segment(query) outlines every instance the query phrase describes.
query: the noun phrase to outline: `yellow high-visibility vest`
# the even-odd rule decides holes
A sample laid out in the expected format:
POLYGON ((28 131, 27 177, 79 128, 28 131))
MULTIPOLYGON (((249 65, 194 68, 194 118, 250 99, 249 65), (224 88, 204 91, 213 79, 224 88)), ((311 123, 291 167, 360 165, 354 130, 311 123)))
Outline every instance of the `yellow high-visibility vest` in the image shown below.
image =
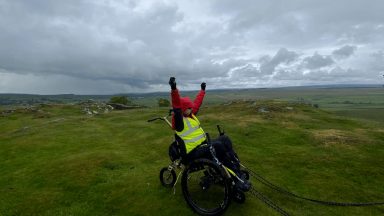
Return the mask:
POLYGON ((184 128, 181 132, 176 131, 176 134, 184 141, 186 149, 187 154, 206 140, 206 136, 204 130, 200 127, 200 123, 198 119, 192 113, 192 118, 188 117, 183 117, 184 127, 184 128))

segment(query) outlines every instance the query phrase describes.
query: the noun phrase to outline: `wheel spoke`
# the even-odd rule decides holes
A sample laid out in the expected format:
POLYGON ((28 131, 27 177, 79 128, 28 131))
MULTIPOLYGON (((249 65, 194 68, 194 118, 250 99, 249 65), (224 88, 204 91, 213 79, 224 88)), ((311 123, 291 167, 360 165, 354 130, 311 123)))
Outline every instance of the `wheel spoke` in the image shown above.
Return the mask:
POLYGON ((193 209, 199 213, 207 214, 207 212, 220 212, 225 210, 228 204, 229 196, 229 184, 224 179, 221 174, 220 169, 217 165, 212 162, 206 160, 202 160, 197 162, 189 167, 186 171, 185 176, 183 174, 183 193, 188 203, 193 209))
POLYGON ((174 184, 176 180, 176 174, 174 170, 170 170, 167 168, 163 168, 160 172, 160 180, 163 186, 170 187, 172 187, 174 184))

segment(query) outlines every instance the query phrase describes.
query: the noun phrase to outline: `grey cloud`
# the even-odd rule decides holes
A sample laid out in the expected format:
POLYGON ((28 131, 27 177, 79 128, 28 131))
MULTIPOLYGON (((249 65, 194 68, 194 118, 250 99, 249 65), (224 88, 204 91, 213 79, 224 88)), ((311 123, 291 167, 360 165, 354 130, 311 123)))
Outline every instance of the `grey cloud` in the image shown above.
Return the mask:
POLYGON ((347 58, 351 56, 355 51, 357 47, 356 46, 346 45, 342 47, 333 51, 332 53, 335 57, 340 58, 347 58))
MULTIPOLYGON (((155 3, 147 10, 137 10, 137 4, 120 5, 125 9, 117 9, 112 5, 103 5, 98 2, 90 3, 85 1, 73 2, 63 2, 43 4, 44 1, 36 1, 37 5, 29 3, 29 1, 18 1, 20 2, 6 4, 16 12, 4 15, 0 26, 5 30, 0 37, 0 67, 18 73, 55 74, 62 74, 83 79, 104 80, 109 80, 119 83, 125 83, 137 87, 146 88, 150 85, 161 82, 164 78, 175 74, 192 82, 196 82, 203 77, 226 77, 231 68, 244 64, 242 61, 232 59, 232 53, 220 58, 225 59, 224 63, 215 63, 215 56, 211 54, 209 47, 204 47, 204 43, 214 40, 216 38, 209 38, 212 30, 206 29, 207 32, 201 34, 198 41, 181 32, 175 32, 173 27, 183 21, 183 16, 175 4, 155 3), (28 13, 31 19, 19 20, 15 17, 25 18, 22 13, 28 13), (7 23, 13 23, 18 26, 17 32, 7 23), (41 8, 36 6, 42 4, 41 8)), ((219 43, 226 44, 221 39, 219 43)))
POLYGON ((378 60, 383 60, 384 58, 384 51, 382 50, 378 50, 380 51, 377 51, 371 54, 372 57, 378 60))
MULTIPOLYGON (((162 69, 170 68, 174 65, 185 60, 175 57, 179 52, 173 40, 178 37, 172 31, 171 27, 181 19, 176 6, 159 4, 151 10, 142 13, 127 9, 128 16, 123 14, 114 14, 117 12, 111 7, 102 7, 96 4, 87 4, 81 1, 77 4, 72 2, 73 7, 65 7, 71 3, 49 3, 40 7, 28 3, 29 1, 10 3, 19 16, 27 19, 19 21, 13 17, 5 16, 3 20, 14 22, 19 26, 16 32, 9 24, 3 22, 1 27, 4 31, 0 37, 0 66, 5 69, 19 73, 62 74, 81 78, 118 80, 140 79, 157 80, 161 77, 155 74, 162 69), (78 10, 87 11, 91 7, 95 14, 89 12, 87 17, 80 14, 78 10), (28 9, 30 17, 19 15, 28 9), (102 11, 105 16, 98 17, 102 11), (119 19, 117 15, 123 15, 119 19)), ((130 82, 134 84, 140 82, 130 82)))
POLYGON ((44 76, 32 74, 19 74, 9 73, 3 70, 0 74, 0 87, 3 92, 24 93, 51 94, 81 93, 84 94, 110 94, 121 93, 137 91, 142 89, 135 88, 130 85, 119 83, 107 80, 97 80, 83 79, 75 77, 66 76, 60 75, 44 75, 44 76))
POLYGON ((247 64, 243 66, 239 68, 238 68, 233 71, 234 77, 241 79, 241 78, 245 79, 253 77, 256 77, 260 79, 263 79, 263 75, 259 69, 259 68, 251 64, 247 64))
MULTIPOLYGON (((377 50, 384 50, 382 38, 384 34, 384 14, 381 10, 384 3, 378 0, 366 2, 361 0, 311 1, 293 0, 288 3, 282 0, 260 1, 245 0, 240 2, 232 0, 200 1, 178 1, 134 0, 114 1, 96 0, 92 1, 82 0, 55 1, 51 0, 0 0, 0 67, 9 73, 16 74, 13 78, 32 75, 42 77, 62 76, 83 81, 92 86, 96 83, 108 83, 108 88, 112 88, 113 83, 121 89, 144 89, 159 88, 168 89, 167 80, 169 76, 175 76, 187 85, 194 85, 204 80, 212 81, 211 85, 220 87, 222 83, 242 86, 246 83, 269 84, 280 83, 283 78, 284 83, 304 81, 321 81, 320 77, 330 77, 334 74, 340 74, 335 68, 351 69, 351 76, 362 78, 358 71, 373 82, 377 82, 372 76, 384 70, 382 53, 377 50), (315 49, 322 54, 314 53, 315 49)), ((89 90, 78 87, 80 92, 89 90)), ((347 79, 340 75, 338 79, 347 79)))
POLYGON ((364 83, 366 78, 368 80, 364 72, 356 69, 348 68, 343 68, 339 66, 337 66, 326 70, 328 69, 323 69, 315 70, 310 73, 304 75, 304 79, 311 81, 317 80, 318 81, 324 81, 327 83, 364 83))
POLYGON ((368 68, 369 68, 374 72, 378 72, 383 74, 384 76, 384 51, 382 50, 375 52, 371 54, 372 59, 368 68))
POLYGON ((218 0, 213 4, 214 12, 218 14, 225 14, 229 16, 229 25, 235 31, 239 31, 244 32, 252 37, 275 44, 289 46, 306 46, 311 45, 315 46, 326 43, 333 43, 340 40, 351 43, 365 43, 375 41, 379 42, 384 30, 376 27, 383 23, 384 15, 382 11, 383 2, 379 0, 375 0, 367 2, 362 0, 342 1, 335 2, 330 0, 320 1, 309 1, 295 0, 287 2, 282 0, 262 1, 248 1, 218 0), (259 34, 262 30, 263 34, 259 34), (254 32, 250 31, 252 28, 254 32))
POLYGON ((343 83, 355 83, 364 82, 365 80, 369 80, 363 71, 355 69, 349 68, 345 68, 338 66, 335 66, 327 68, 321 68, 313 69, 305 73, 301 72, 297 70, 278 70, 274 77, 275 80, 283 80, 288 82, 294 81, 298 81, 301 83, 318 83, 329 84, 334 83, 338 84, 343 83))
POLYGON ((268 56, 265 56, 260 59, 261 64, 260 67, 260 72, 264 74, 269 74, 273 73, 275 69, 279 64, 284 63, 288 63, 294 61, 298 56, 298 54, 292 51, 288 51, 286 48, 282 48, 278 50, 278 51, 270 60, 268 56))
POLYGON ((310 69, 315 69, 324 67, 332 65, 335 63, 331 56, 325 56, 321 55, 316 52, 315 52, 313 56, 306 57, 303 61, 304 67, 310 69))
POLYGON ((276 72, 276 68, 280 65, 285 64, 289 64, 296 61, 298 58, 299 54, 293 51, 290 51, 285 48, 280 48, 273 57, 266 55, 260 57, 258 61, 246 60, 248 61, 238 62, 243 64, 238 64, 239 66, 232 72, 237 77, 249 77, 258 78, 262 80, 265 80, 270 78, 272 74, 276 72))

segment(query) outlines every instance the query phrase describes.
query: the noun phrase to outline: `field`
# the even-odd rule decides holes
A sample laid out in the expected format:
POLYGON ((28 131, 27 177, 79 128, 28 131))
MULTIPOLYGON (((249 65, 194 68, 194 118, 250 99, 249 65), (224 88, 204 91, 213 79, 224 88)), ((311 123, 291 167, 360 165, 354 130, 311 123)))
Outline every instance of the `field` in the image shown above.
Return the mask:
MULTIPOLYGON (((66 104, 36 105, 32 108, 18 108, 9 113, 3 111, 10 107, 2 108, 0 119, 0 215, 194 215, 183 199, 179 183, 175 192, 161 186, 158 177, 160 169, 170 163, 167 154, 168 146, 172 140, 172 131, 162 122, 147 123, 146 119, 167 114, 168 109, 155 107, 157 95, 136 100, 149 108, 118 111, 86 116, 80 105, 66 104)), ((384 201, 384 111, 384 92, 382 88, 347 89, 334 89, 248 90, 212 92, 208 94, 199 115, 205 131, 216 137, 216 125, 220 124, 233 141, 235 148, 244 164, 276 184, 303 196, 319 199, 344 202, 359 202, 384 201)), ((253 180, 254 187, 261 191, 282 208, 293 215, 384 215, 384 207, 331 207, 305 202, 279 194, 253 180)), ((279 215, 276 212, 248 193, 245 204, 231 203, 226 215, 279 215)))

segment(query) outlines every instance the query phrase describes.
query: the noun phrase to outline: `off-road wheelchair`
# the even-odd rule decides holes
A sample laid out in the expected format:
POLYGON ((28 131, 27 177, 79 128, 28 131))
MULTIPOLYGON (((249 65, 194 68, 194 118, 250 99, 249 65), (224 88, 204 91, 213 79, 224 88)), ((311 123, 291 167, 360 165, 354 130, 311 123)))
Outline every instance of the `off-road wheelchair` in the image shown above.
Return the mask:
MULTIPOLYGON (((211 156, 210 158, 189 158, 182 150, 182 145, 175 135, 175 140, 169 147, 169 155, 171 162, 168 167, 162 168, 160 172, 160 182, 164 187, 174 188, 181 174, 181 186, 183 195, 188 205, 197 213, 201 215, 219 215, 225 212, 232 200, 239 203, 244 203, 245 199, 245 193, 237 187, 237 183, 249 180, 249 173, 245 170, 240 170, 241 177, 218 160, 215 150, 211 142, 209 134, 207 134, 207 143, 211 156), (179 169, 179 175, 175 174, 179 169)), ((172 128, 171 124, 166 117, 158 117, 147 121, 163 120, 172 128)), ((219 126, 217 126, 220 135, 224 135, 219 126)), ((169 117, 172 110, 170 110, 169 117)))

